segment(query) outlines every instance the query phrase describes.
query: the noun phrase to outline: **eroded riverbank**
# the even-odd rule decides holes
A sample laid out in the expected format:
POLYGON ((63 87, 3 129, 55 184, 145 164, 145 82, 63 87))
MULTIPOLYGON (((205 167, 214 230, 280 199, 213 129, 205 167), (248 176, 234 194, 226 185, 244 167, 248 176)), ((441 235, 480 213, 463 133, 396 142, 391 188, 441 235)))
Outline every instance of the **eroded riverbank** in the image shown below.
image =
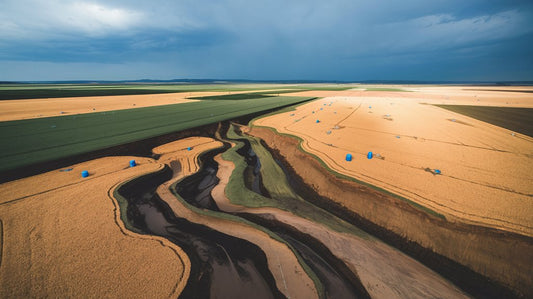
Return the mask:
POLYGON ((277 158, 283 160, 295 179, 300 181, 299 191, 319 206, 328 207, 328 210, 376 235, 420 260, 472 294, 483 297, 506 297, 520 295, 525 296, 531 293, 531 272, 530 261, 532 260, 533 244, 529 238, 511 233, 456 223, 450 223, 422 212, 402 201, 359 184, 338 178, 333 174, 325 170, 317 160, 299 149, 298 140, 277 134, 268 128, 253 127, 250 134, 263 139, 276 154, 277 158), (309 188, 302 185, 314 187, 309 188))

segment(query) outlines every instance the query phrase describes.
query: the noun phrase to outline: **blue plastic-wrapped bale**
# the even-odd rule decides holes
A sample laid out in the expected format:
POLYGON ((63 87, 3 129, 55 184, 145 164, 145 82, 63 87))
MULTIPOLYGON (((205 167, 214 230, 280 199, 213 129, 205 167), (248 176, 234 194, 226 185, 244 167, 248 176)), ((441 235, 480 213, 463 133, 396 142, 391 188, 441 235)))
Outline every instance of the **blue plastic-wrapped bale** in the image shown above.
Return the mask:
POLYGON ((352 154, 347 154, 346 157, 346 161, 352 161, 352 154))
POLYGON ((82 177, 85 178, 89 176, 89 172, 86 170, 85 170, 81 172, 82 177))
POLYGON ((131 167, 135 167, 136 165, 136 161, 134 160, 130 160, 129 163, 130 168, 131 167))
POLYGON ((320 119, 319 121, 317 118, 316 123, 320 123, 320 119))
POLYGON ((434 172, 436 174, 441 174, 441 170, 437 169, 435 169, 434 172))
POLYGON ((192 149, 192 147, 188 147, 187 150, 187 151, 191 151, 192 149))
POLYGON ((368 152, 367 157, 368 159, 372 159, 373 158, 373 154, 370 150, 370 152, 368 152))

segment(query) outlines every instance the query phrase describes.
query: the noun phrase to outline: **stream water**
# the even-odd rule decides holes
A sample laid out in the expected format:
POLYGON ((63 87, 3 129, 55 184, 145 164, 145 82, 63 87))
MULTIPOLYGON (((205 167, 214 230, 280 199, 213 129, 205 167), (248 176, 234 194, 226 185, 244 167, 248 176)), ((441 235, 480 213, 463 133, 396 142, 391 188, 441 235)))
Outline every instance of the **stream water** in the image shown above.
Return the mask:
MULTIPOLYGON (((356 276, 321 243, 309 236, 297 232, 293 229, 288 229, 288 226, 272 219, 266 215, 254 215, 245 213, 237 215, 264 227, 276 233, 295 248, 302 258, 318 276, 324 287, 327 298, 349 298, 368 297, 366 291, 356 276)), ((197 207, 219 211, 211 195, 211 190, 220 181, 215 177, 219 166, 213 159, 221 150, 214 150, 204 154, 199 158, 203 169, 176 184, 176 192, 188 202, 197 207)), ((238 139, 245 145, 236 152, 243 156, 248 165, 245 171, 245 184, 247 188, 263 196, 270 197, 262 182, 260 170, 261 162, 252 149, 248 140, 244 139, 238 139)))
MULTIPOLYGON (((277 289, 274 278, 269 270, 265 254, 259 247, 247 241, 221 233, 205 226, 192 223, 174 214, 170 208, 155 192, 158 186, 171 179, 174 174, 182 168, 177 161, 172 161, 164 171, 156 175, 148 175, 127 183, 120 188, 119 193, 128 200, 127 219, 135 228, 143 233, 165 237, 182 248, 191 260, 191 275, 180 298, 284 298, 283 294, 277 289)), ((322 244, 317 240, 273 219, 267 215, 237 214, 276 233, 292 246, 317 276, 323 285, 326 298, 348 298, 367 297, 367 294, 355 275, 322 244)), ((220 211, 211 195, 211 191, 220 182, 217 177, 218 165, 214 159, 216 155, 228 149, 230 143, 225 143, 224 147, 203 153, 199 158, 201 167, 198 172, 185 178, 175 185, 175 190, 185 201, 199 208, 220 211)), ((249 141, 243 138, 244 146, 237 152, 245 158, 248 166, 245 170, 245 184, 247 188, 263 196, 271 197, 262 183, 261 172, 261 162, 251 147, 249 141)))
MULTIPOLYGON (((155 176, 144 177, 124 185, 119 191, 128 201, 127 217, 135 228, 146 234, 156 235, 164 237, 181 247, 187 254, 191 261, 191 274, 186 287, 180 297, 185 298, 284 298, 283 294, 277 289, 274 278, 268 268, 266 257, 263 251, 257 246, 247 241, 218 232, 202 225, 195 224, 174 215, 169 206, 159 198, 155 191, 157 187, 172 177, 172 172, 168 167, 166 171, 155 176)), ((202 179, 197 185, 212 186, 202 179)))

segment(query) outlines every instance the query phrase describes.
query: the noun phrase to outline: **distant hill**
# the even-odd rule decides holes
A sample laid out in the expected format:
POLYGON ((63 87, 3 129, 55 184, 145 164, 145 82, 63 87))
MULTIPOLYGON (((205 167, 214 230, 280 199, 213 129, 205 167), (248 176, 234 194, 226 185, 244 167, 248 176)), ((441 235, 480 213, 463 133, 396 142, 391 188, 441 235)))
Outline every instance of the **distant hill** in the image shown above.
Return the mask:
POLYGON ((104 80, 81 80, 59 81, 0 81, 0 85, 15 84, 133 84, 221 84, 236 84, 241 83, 258 84, 262 83, 271 84, 346 84, 350 83, 369 84, 386 84, 411 85, 464 85, 509 86, 523 85, 528 86, 533 85, 533 81, 433 81, 411 80, 364 80, 360 81, 318 80, 258 80, 236 79, 177 79, 165 80, 143 79, 137 80, 118 80, 114 81, 104 80))

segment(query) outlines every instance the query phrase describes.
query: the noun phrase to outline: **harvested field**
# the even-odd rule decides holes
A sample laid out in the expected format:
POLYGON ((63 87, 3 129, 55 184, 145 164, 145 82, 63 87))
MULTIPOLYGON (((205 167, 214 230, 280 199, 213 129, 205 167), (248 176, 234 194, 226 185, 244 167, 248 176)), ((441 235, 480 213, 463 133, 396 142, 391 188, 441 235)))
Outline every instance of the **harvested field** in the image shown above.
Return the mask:
POLYGON ((274 127, 278 132, 297 136, 303 139, 302 147, 306 151, 317 156, 330 168, 335 171, 401 196, 438 214, 442 214, 449 220, 488 226, 533 236, 532 207, 529 199, 533 196, 531 166, 533 138, 516 133, 514 137, 510 131, 468 117, 431 106, 420 104, 421 99, 338 96, 324 99, 300 106, 295 110, 259 119, 253 125, 274 127), (347 153, 354 155, 354 162, 344 161, 347 153), (370 151, 377 155, 372 160, 365 158, 370 151), (440 169, 441 175, 435 175, 434 169, 440 169))
MULTIPOLYGON (((125 96, 80 97, 62 98, 31 99, 14 101, 12 100, 4 100, 0 101, 0 121, 7 121, 49 117, 65 115, 72 115, 138 108, 165 105, 177 104, 196 101, 187 98, 191 93, 173 93, 171 94, 129 95, 125 96)), ((205 96, 223 94, 220 92, 202 92, 198 93, 192 93, 199 96, 205 96)))
MULTIPOLYGON (((444 102, 464 105, 481 102, 476 105, 505 106, 507 93, 468 91, 456 88, 430 87, 416 89, 405 87, 410 93, 372 92, 355 92, 350 96, 343 93, 299 106, 295 109, 257 119, 253 123, 252 134, 265 139, 268 144, 286 155, 291 165, 303 164, 297 167, 299 175, 321 195, 353 211, 358 215, 438 253, 505 284, 521 294, 529 294, 530 263, 523 261, 532 246, 533 226, 531 215, 533 209, 530 200, 533 195, 531 182, 532 138, 467 116, 424 104, 444 102), (329 179, 314 177, 309 162, 299 161, 293 149, 288 144, 278 141, 284 138, 259 127, 268 127, 301 140, 300 149, 316 158, 333 175, 329 179), (414 209, 407 214, 397 211, 399 202, 389 206, 382 206, 374 199, 350 196, 351 187, 333 182, 338 179, 355 184, 354 190, 376 190, 391 198, 392 202, 400 201, 414 209), (472 251, 457 252, 457 244, 465 244, 469 238, 477 238, 470 246, 472 251), (438 226, 427 231, 431 227, 417 222, 434 223, 438 226), (346 154, 352 154, 352 161, 346 161, 346 154), (509 253, 519 249, 519 257, 509 253), (488 227, 487 233, 478 227, 488 227), (447 228, 445 223, 451 223, 453 227, 447 228), (467 237, 463 235, 465 231, 471 231, 467 237), (512 232, 508 237, 503 231, 512 232), (398 218, 386 216, 396 214, 398 218)), ((515 107, 531 107, 533 100, 528 93, 519 93, 510 106, 515 107)), ((521 122, 514 119, 506 119, 505 122, 521 122)))
POLYGON ((112 294, 119 297, 155 296, 160 297, 175 297, 183 290, 190 268, 189 260, 181 248, 162 238, 137 234, 126 230, 120 219, 117 202, 110 196, 110 190, 120 183, 143 174, 159 170, 162 166, 151 159, 130 157, 109 157, 71 166, 71 171, 54 171, 0 185, 0 219, 3 225, 2 251, 0 273, 0 297, 104 297, 112 294), (135 158, 139 166, 128 168, 128 160, 135 158), (80 170, 89 170, 90 175, 87 179, 81 177, 80 170))
MULTIPOLYGON (((233 161, 226 161, 222 157, 231 155, 223 155, 216 158, 220 166, 218 174, 221 182, 212 192, 217 205, 224 211, 239 214, 250 213, 264 219, 263 223, 274 223, 278 221, 322 242, 335 256, 339 258, 355 273, 360 277, 363 286, 371 297, 382 298, 390 298, 401 297, 405 294, 417 294, 422 297, 431 297, 445 295, 451 297, 460 297, 465 296, 451 284, 420 264, 340 219, 326 213, 308 202, 298 197, 287 183, 284 173, 274 161, 271 156, 259 153, 259 146, 252 146, 259 158, 261 165, 262 183, 272 197, 270 201, 266 198, 258 199, 261 195, 253 194, 251 190, 242 187, 237 195, 234 186, 231 190, 230 185, 243 184, 242 169, 237 169, 233 161), (268 181, 272 178, 272 172, 276 173, 279 185, 269 185, 268 181), (262 207, 257 206, 258 200, 264 203, 262 207), (291 201, 301 201, 298 205, 291 204, 291 201), (278 171, 271 170, 278 167, 278 171)), ((349 288, 338 282, 333 289, 328 289, 328 279, 320 279, 326 285, 326 293, 335 298, 332 294, 336 291, 339 297, 352 297, 353 293, 342 293, 344 288, 349 288)), ((327 277, 336 277, 333 273, 327 277)), ((238 163, 242 163, 237 159, 232 157, 238 163)), ((338 265, 336 269, 341 270, 338 265)))
POLYGON ((88 97, 47 98, 16 100, 0 100, 0 121, 7 121, 70 115, 82 114, 148 107, 177 104, 212 99, 249 99, 267 97, 262 95, 262 93, 250 93, 246 91, 234 91, 230 94, 226 91, 216 91, 212 92, 188 92, 156 94, 140 94, 111 96, 107 95, 96 97, 92 96, 88 97))

